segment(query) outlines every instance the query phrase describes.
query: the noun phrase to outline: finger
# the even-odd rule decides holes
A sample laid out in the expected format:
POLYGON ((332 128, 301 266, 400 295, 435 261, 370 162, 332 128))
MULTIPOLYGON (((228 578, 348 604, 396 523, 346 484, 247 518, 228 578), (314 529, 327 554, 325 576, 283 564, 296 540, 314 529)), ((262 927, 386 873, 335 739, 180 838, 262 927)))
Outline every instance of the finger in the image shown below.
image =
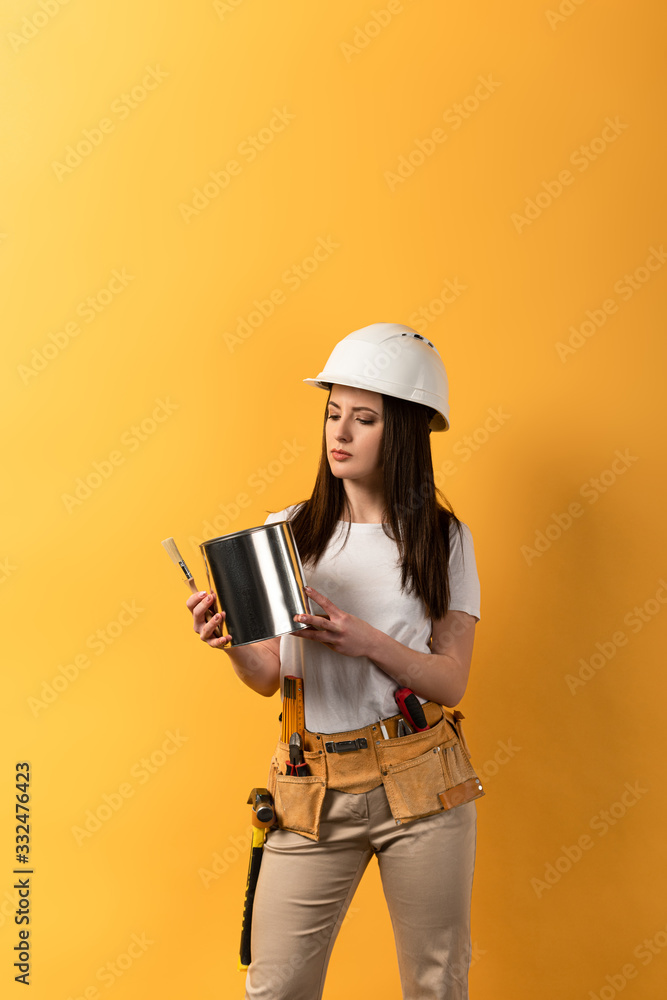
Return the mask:
MULTIPOLYGON (((296 635, 303 638, 319 642, 335 652, 338 652, 336 646, 334 645, 323 637, 320 630, 308 628, 310 629, 302 629, 288 634, 296 635)), ((326 638, 330 638, 330 634, 329 636, 326 638)))
POLYGON ((322 630, 311 627, 299 630, 289 634, 297 635, 306 639, 314 640, 322 643, 329 646, 329 641, 325 641, 331 639, 331 633, 326 633, 322 630))
MULTIPOLYGON (((321 624, 324 622, 330 622, 329 618, 325 616, 315 615, 295 615, 293 619, 307 625, 309 629, 313 629, 319 631, 323 631, 327 629, 328 625, 321 624)), ((333 627, 329 630, 334 631, 333 627)))
POLYGON ((196 593, 190 594, 186 602, 187 610, 193 611, 197 604, 201 602, 206 595, 206 591, 201 591, 196 593))
POLYGON ((208 612, 214 612, 216 607, 216 599, 214 594, 208 594, 195 605, 193 609, 194 628, 198 632, 206 621, 206 616, 208 612))
POLYGON ((209 639, 205 640, 205 643, 212 648, 219 648, 228 651, 232 648, 233 639, 230 635, 218 636, 214 636, 209 639))
POLYGON ((225 612, 214 614, 209 621, 204 622, 199 630, 199 634, 203 641, 207 641, 215 636, 216 630, 219 626, 222 630, 222 624, 225 617, 225 612))
POLYGON ((315 602, 324 608, 329 608, 337 610, 337 606, 329 599, 314 589, 307 586, 305 589, 309 597, 315 600, 315 602))
POLYGON ((232 639, 232 635, 225 635, 220 637, 215 636, 211 639, 207 640, 207 644, 213 648, 221 648, 227 651, 231 645, 232 639))

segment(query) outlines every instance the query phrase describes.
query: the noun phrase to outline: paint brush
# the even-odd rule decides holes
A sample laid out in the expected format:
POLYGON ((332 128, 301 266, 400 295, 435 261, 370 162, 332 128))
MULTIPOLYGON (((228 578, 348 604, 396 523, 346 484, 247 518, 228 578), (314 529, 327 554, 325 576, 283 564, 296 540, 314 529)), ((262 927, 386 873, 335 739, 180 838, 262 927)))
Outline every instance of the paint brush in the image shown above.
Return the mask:
MULTIPOLYGON (((181 569, 185 577, 185 581, 188 585, 192 593, 199 593, 199 588, 197 587, 192 574, 187 566, 176 545, 174 538, 170 537, 162 541, 162 545, 174 564, 181 569)), ((209 609, 205 615, 205 619, 208 623, 215 613, 213 609, 209 609)), ((222 630, 220 625, 216 627, 214 634, 217 637, 222 637, 222 630)))

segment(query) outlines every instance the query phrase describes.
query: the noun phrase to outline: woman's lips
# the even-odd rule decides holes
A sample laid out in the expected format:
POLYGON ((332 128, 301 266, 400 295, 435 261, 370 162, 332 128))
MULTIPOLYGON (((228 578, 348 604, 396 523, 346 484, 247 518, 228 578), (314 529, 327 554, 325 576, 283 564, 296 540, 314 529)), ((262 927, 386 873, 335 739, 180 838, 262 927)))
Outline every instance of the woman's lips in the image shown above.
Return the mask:
POLYGON ((332 453, 333 458, 337 460, 341 460, 348 457, 353 457, 348 453, 343 451, 339 451, 334 449, 332 453))

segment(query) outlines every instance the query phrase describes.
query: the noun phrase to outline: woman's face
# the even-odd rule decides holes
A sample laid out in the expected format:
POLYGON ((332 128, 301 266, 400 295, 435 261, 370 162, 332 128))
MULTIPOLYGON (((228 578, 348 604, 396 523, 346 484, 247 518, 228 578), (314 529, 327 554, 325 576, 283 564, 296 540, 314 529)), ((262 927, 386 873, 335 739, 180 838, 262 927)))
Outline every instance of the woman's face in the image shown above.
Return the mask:
POLYGON ((327 454, 332 474, 338 478, 360 480, 376 477, 380 469, 380 448, 384 425, 382 395, 376 392, 340 385, 334 385, 328 402, 325 428, 327 454))

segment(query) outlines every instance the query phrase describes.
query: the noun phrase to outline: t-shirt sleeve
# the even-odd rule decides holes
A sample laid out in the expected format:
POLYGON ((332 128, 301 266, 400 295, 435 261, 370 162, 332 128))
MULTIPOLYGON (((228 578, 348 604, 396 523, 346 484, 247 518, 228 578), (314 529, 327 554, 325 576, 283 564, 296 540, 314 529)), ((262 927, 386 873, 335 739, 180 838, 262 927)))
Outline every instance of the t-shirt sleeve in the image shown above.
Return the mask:
POLYGON ((264 522, 265 525, 275 523, 286 520, 290 520, 294 512, 299 505, 295 504, 296 505, 291 505, 280 511, 268 515, 264 522))
POLYGON ((476 564, 472 535, 467 525, 461 522, 461 533, 457 530, 456 525, 452 523, 450 534, 449 577, 450 597, 449 609, 463 611, 480 620, 480 584, 476 564))

